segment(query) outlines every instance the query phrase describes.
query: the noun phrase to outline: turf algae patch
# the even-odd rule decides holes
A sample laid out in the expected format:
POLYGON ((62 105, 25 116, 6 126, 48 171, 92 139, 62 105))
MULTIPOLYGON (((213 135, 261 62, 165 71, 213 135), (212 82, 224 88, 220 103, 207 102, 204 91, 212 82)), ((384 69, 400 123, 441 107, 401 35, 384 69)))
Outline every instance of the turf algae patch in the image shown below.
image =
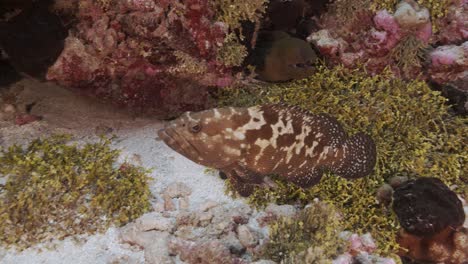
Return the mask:
POLYGON ((343 212, 346 228, 363 232, 370 231, 378 243, 380 253, 385 255, 394 252, 397 246, 394 237, 398 224, 390 209, 378 203, 375 197, 375 192, 379 186, 393 176, 402 175, 413 177, 427 176, 439 178, 449 186, 453 186, 456 192, 466 197, 468 177, 468 146, 467 142, 468 128, 466 118, 451 116, 445 98, 438 92, 432 91, 425 82, 420 80, 406 81, 396 78, 388 69, 379 75, 369 76, 364 68, 351 70, 339 66, 334 68, 320 67, 315 74, 306 79, 280 84, 261 84, 251 87, 234 87, 223 90, 218 98, 220 105, 231 105, 242 106, 281 101, 307 109, 314 113, 324 112, 336 117, 351 135, 361 130, 372 136, 377 146, 378 158, 374 173, 365 178, 352 181, 348 181, 332 175, 324 176, 319 184, 307 190, 276 180, 278 188, 273 190, 259 189, 250 198, 250 202, 257 206, 263 206, 269 202, 286 203, 301 202, 305 204, 318 197, 335 205, 339 211, 343 212))
POLYGON ((262 253, 265 258, 271 259, 277 262, 288 264, 299 263, 331 263, 330 260, 338 256, 346 247, 345 241, 339 238, 339 233, 343 230, 343 226, 340 222, 338 214, 333 207, 321 202, 313 202, 296 216, 292 218, 288 217, 282 217, 270 226, 270 234, 269 241, 266 245, 262 253), (313 260, 311 257, 306 255, 313 255, 313 260), (309 252, 313 252, 313 254, 306 254, 309 252))
POLYGON ((6 178, 6 184, 0 188, 0 244, 7 246, 15 246, 20 250, 38 243, 80 234, 92 233, 103 230, 111 224, 121 225, 138 217, 150 209, 150 192, 148 186, 148 170, 125 163, 117 167, 116 162, 119 155, 119 150, 110 149, 112 139, 102 138, 98 143, 87 143, 80 147, 75 144, 69 143, 71 137, 63 135, 56 135, 48 138, 35 140, 25 147, 15 145, 0 151, 0 174, 6 178))

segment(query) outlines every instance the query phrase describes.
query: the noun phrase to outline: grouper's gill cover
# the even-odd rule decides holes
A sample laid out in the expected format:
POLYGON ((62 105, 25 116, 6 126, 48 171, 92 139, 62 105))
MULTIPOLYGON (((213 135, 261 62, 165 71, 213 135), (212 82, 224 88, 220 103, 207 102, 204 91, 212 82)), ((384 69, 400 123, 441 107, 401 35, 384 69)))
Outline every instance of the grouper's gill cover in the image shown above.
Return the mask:
POLYGON ((195 113, 188 112, 179 118, 170 122, 162 129, 158 133, 161 139, 173 149, 193 161, 202 165, 222 170, 231 180, 240 193, 245 196, 251 193, 255 184, 261 183, 264 175, 275 174, 302 187, 308 187, 318 183, 324 171, 329 170, 345 178, 352 179, 366 176, 371 173, 376 161, 376 148, 372 139, 363 133, 359 133, 349 137, 336 119, 324 114, 314 115, 297 107, 293 107, 281 104, 271 104, 244 108, 218 108, 195 113))

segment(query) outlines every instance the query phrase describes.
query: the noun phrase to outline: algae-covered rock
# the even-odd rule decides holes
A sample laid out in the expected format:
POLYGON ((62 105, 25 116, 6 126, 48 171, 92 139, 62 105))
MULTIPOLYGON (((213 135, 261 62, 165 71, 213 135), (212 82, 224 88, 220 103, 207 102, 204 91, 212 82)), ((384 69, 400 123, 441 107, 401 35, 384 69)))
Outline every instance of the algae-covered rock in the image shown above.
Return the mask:
POLYGON ((339 255, 345 246, 345 241, 339 238, 339 234, 343 227, 337 213, 332 206, 321 202, 313 202, 303 210, 296 216, 290 217, 281 217, 275 222, 271 224, 270 229, 269 241, 267 242, 263 251, 262 257, 271 259, 275 261, 283 263, 324 263, 323 261, 330 260, 339 255), (310 262, 307 262, 306 259, 314 260, 310 262))
POLYGON ((25 147, 15 145, 0 151, 0 178, 8 178, 5 184, 0 190, 0 244, 8 246, 13 245, 21 249, 51 239, 59 239, 69 236, 86 233, 91 233, 102 230, 111 224, 122 225, 140 216, 150 208, 149 200, 150 196, 148 185, 148 170, 125 163, 116 167, 116 162, 120 152, 110 148, 111 140, 103 138, 99 143, 88 143, 80 147, 75 144, 68 143, 70 137, 64 136, 54 136, 49 138, 35 140, 25 147))
POLYGON ((440 179, 424 177, 408 181, 396 189, 393 195, 393 209, 397 215, 401 226, 409 233, 421 236, 426 236, 433 235, 448 227, 455 229, 463 225, 465 218, 462 204, 455 193, 448 188, 440 179))

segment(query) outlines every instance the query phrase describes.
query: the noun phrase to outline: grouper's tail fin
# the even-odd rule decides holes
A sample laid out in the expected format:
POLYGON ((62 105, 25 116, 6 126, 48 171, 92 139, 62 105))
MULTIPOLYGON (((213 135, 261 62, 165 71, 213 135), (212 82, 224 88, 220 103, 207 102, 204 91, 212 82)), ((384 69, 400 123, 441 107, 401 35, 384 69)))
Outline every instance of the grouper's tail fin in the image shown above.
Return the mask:
POLYGON ((348 138, 343 144, 340 149, 343 154, 341 161, 331 168, 332 172, 342 177, 349 179, 353 179, 363 177, 368 175, 372 172, 376 162, 376 147, 372 138, 364 133, 360 132, 348 138))

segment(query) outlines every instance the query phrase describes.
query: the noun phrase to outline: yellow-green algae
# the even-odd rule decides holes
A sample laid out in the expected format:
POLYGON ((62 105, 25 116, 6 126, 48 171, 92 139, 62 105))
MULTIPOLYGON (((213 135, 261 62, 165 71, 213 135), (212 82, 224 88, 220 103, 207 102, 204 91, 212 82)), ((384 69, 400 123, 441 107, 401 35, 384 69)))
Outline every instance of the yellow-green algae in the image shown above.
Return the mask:
POLYGON ((71 136, 61 135, 57 135, 44 139, 36 139, 24 148, 18 145, 14 145, 0 151, 0 174, 7 178, 7 182, 0 190, 0 243, 4 246, 15 246, 20 249, 54 238, 59 239, 72 235, 102 231, 111 224, 122 225, 138 217, 150 209, 149 197, 150 198, 148 170, 125 163, 117 167, 116 162, 119 155, 119 150, 110 149, 111 138, 102 138, 98 143, 88 143, 81 147, 68 143, 71 136))
POLYGON ((451 116, 445 98, 438 92, 431 90, 425 82, 420 80, 406 81, 397 78, 387 69, 379 75, 369 76, 363 68, 350 70, 340 66, 331 69, 321 65, 315 74, 306 79, 280 84, 260 84, 242 88, 236 87, 223 90, 219 96, 220 105, 244 106, 281 101, 307 109, 314 113, 326 112, 336 117, 350 134, 363 131, 373 136, 377 146, 378 158, 374 173, 367 177, 352 181, 331 175, 325 175, 319 184, 306 190, 280 180, 275 180, 279 187, 273 190, 259 189, 250 197, 250 203, 260 207, 269 202, 284 203, 301 202, 305 204, 317 197, 334 205, 344 216, 343 222, 346 228, 360 233, 371 232, 378 243, 380 254, 389 255, 397 248, 394 236, 399 224, 390 210, 377 202, 375 194, 378 187, 387 180, 395 175, 422 176, 438 177, 450 186, 458 186, 454 191, 467 197, 468 170, 466 166, 468 158, 468 146, 467 141, 468 127, 466 118, 451 116))
POLYGON ((429 45, 425 43, 413 35, 408 35, 401 40, 392 50, 390 54, 391 58, 396 62, 396 64, 401 71, 403 76, 407 77, 411 76, 411 71, 417 70, 421 71, 422 66, 422 62, 424 61, 427 54, 428 48, 429 45))
POLYGON ((343 239, 339 238, 339 233, 343 231, 344 226, 341 223, 338 213, 331 205, 320 202, 313 202, 294 217, 282 217, 276 221, 270 226, 269 239, 262 251, 263 257, 285 264, 310 263, 331 263, 331 259, 336 258, 346 247, 346 243, 343 239))
POLYGON ((245 45, 241 44, 241 40, 244 40, 244 32, 242 32, 242 22, 250 21, 255 24, 259 24, 265 12, 268 0, 215 0, 211 2, 215 8, 217 17, 216 20, 225 24, 228 29, 228 33, 221 48, 217 51, 217 60, 225 65, 229 67, 236 66, 240 66, 247 55, 247 49, 245 45))

